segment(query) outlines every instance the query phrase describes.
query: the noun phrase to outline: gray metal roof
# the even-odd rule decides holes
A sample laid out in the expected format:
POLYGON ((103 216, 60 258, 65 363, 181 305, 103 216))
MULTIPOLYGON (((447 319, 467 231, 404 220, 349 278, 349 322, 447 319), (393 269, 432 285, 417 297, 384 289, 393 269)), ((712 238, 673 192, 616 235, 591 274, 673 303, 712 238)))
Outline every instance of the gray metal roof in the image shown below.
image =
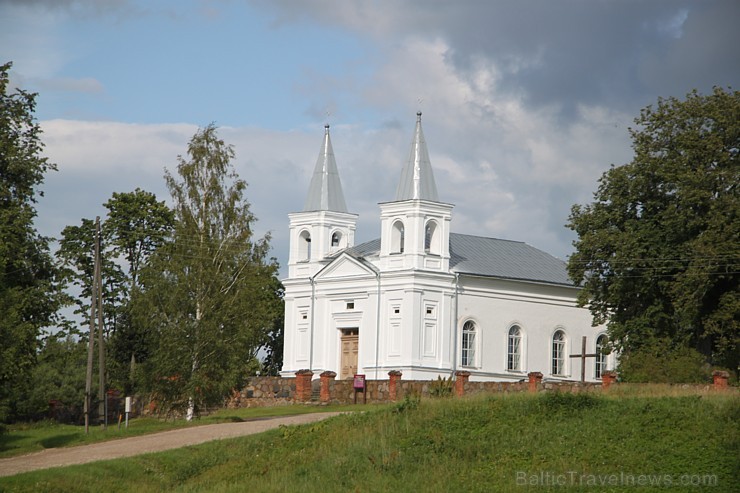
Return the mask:
MULTIPOLYGON (((451 233, 450 238, 450 268, 452 272, 474 275, 573 286, 575 285, 568 277, 565 262, 523 242, 451 233)), ((380 238, 355 246, 347 251, 355 256, 362 257, 378 255, 380 250, 380 238)))
POLYGON ((427 148, 421 125, 421 112, 418 112, 416 126, 414 136, 408 161, 403 170, 396 194, 396 201, 401 201, 415 199, 428 200, 438 202, 438 195, 427 148))
POLYGON ((568 277, 565 262, 543 251, 522 242, 451 233, 450 238, 450 268, 454 272, 511 279, 542 282, 574 286, 573 282, 568 277))
POLYGON ((352 247, 347 249, 348 253, 354 256, 359 257, 364 257, 378 255, 380 251, 381 240, 378 238, 352 247))
POLYGON ((329 135, 329 125, 326 124, 324 140, 314 171, 310 184, 307 198, 304 207, 303 211, 325 211, 348 212, 343 193, 334 154, 329 135))

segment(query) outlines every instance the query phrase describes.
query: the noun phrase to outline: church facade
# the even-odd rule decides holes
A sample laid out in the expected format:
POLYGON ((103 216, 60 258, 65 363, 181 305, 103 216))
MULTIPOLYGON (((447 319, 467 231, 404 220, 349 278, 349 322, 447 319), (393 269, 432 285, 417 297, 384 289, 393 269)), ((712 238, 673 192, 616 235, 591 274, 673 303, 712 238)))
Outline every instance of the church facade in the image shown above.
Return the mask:
POLYGON ((357 245, 354 240, 358 215, 348 212, 327 127, 303 211, 289 214, 290 253, 285 290, 285 334, 282 376, 291 377, 300 369, 311 369, 315 376, 326 370, 337 372, 337 378, 345 379, 359 373, 370 379, 386 379, 389 370, 401 370, 404 379, 423 380, 449 376, 460 370, 469 371, 471 380, 520 381, 530 372, 542 372, 545 381, 579 380, 582 370, 586 381, 598 381, 605 370, 613 368, 612 356, 600 353, 606 342, 605 327, 592 327, 589 310, 575 306, 578 289, 568 278, 564 262, 522 242, 451 233, 453 205, 440 202, 418 112, 409 158, 402 170, 394 201, 380 203, 381 238, 357 245), (581 349, 585 336, 586 352, 581 349))

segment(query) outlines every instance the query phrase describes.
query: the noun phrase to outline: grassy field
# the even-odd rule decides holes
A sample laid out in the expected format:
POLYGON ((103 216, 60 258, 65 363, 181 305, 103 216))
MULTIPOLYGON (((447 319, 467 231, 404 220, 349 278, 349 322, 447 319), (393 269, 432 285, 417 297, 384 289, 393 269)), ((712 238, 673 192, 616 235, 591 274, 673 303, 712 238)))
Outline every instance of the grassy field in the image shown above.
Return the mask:
POLYGON ((351 406, 281 406, 275 407, 232 409, 224 409, 191 422, 183 420, 167 421, 150 417, 131 419, 127 430, 122 423, 120 430, 117 424, 108 426, 107 430, 100 426, 90 426, 90 433, 86 435, 83 426, 63 425, 47 421, 38 423, 11 425, 7 433, 0 434, 0 458, 15 456, 39 451, 44 449, 80 445, 147 434, 179 428, 227 422, 234 422, 271 416, 282 416, 318 412, 351 410, 351 406))
POLYGON ((516 394, 460 399, 408 400, 389 407, 338 416, 316 424, 278 429, 261 435, 214 442, 163 453, 0 478, 1 491, 206 491, 223 492, 260 491, 412 491, 416 492, 537 491, 698 491, 735 492, 740 481, 740 401, 731 395, 607 396, 587 394, 516 394))

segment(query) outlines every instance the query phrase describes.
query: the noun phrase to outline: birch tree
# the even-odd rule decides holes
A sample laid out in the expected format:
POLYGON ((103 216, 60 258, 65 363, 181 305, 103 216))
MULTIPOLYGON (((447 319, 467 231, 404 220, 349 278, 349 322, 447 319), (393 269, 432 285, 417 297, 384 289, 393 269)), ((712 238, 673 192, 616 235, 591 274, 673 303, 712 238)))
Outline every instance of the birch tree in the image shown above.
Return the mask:
POLYGON ((244 195, 247 184, 237 176, 231 163, 235 156, 233 148, 218 137, 216 126, 210 125, 198 131, 189 143, 186 157, 179 156, 176 176, 166 171, 165 179, 173 200, 176 222, 172 241, 157 249, 141 273, 141 293, 133 299, 138 321, 153 328, 155 343, 149 362, 149 381, 163 410, 182 411, 190 421, 204 405, 220 404, 230 390, 241 384, 251 365, 256 365, 256 352, 265 342, 274 320, 281 312, 281 302, 275 281, 277 262, 269 257, 269 235, 256 239, 253 234, 254 216, 244 195))

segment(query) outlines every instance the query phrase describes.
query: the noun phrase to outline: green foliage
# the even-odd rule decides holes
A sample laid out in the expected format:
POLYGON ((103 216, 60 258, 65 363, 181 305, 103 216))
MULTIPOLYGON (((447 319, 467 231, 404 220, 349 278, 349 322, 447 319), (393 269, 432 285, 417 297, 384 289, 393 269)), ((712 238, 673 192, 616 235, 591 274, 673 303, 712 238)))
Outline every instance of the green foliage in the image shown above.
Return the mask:
POLYGON ((42 194, 38 189, 46 172, 56 169, 41 154, 43 145, 40 139, 41 130, 34 117, 36 95, 19 89, 9 94, 9 72, 11 63, 0 65, 0 423, 15 417, 17 405, 27 391, 29 375, 35 363, 39 337, 43 329, 51 324, 60 302, 55 269, 49 251, 47 238, 40 236, 34 227, 36 198, 42 194))
POLYGON ((497 396, 479 399, 422 401, 412 414, 383 409, 340 415, 317 425, 282 428, 256 436, 217 441, 173 451, 96 464, 43 471, 0 479, 0 487, 22 492, 51 486, 56 491, 102 491, 135 488, 139 491, 243 491, 246 484, 253 491, 431 491, 502 492, 567 490, 600 492, 688 490, 734 491, 738 480, 737 451, 740 444, 740 433, 735 425, 740 414, 737 398, 707 397, 661 397, 621 398, 564 396, 550 397, 546 394, 497 396), (581 475, 613 475, 665 475, 676 481, 683 475, 713 475, 717 486, 673 488, 651 485, 647 486, 580 484, 581 475), (533 475, 543 472, 568 475, 572 471, 575 475, 575 484, 528 486, 517 483, 517 472, 533 475), (569 411, 571 403, 583 403, 580 409, 569 411), (558 412, 547 412, 550 405, 554 405, 558 412))
POLYGON ((640 383, 707 383, 711 381, 711 367, 707 364, 704 355, 689 347, 671 344, 670 340, 655 340, 650 344, 646 344, 635 350, 620 355, 619 369, 620 379, 625 382, 640 383))
POLYGON ((432 381, 429 385, 429 395, 433 397, 449 397, 452 395, 454 384, 452 377, 441 378, 443 377, 439 376, 438 375, 437 380, 432 381))
POLYGON ((31 384, 26 399, 19 401, 19 413, 27 419, 37 419, 49 416, 50 404, 54 402, 58 413, 53 417, 65 422, 80 422, 84 400, 86 359, 87 355, 87 345, 70 337, 61 340, 54 337, 48 337, 38 355, 38 363, 31 373, 31 384))
POLYGON ((109 212, 103 228, 106 236, 113 247, 115 255, 123 257, 128 265, 128 283, 130 290, 137 286, 139 270, 157 248, 164 244, 174 228, 174 213, 163 202, 159 202, 154 194, 137 188, 134 192, 124 193, 113 193, 112 198, 104 204, 109 212))
POLYGON ((409 411, 415 410, 419 405, 421 401, 420 396, 417 394, 410 393, 410 394, 405 395, 403 401, 395 405, 393 412, 398 413, 405 413, 409 411))
POLYGON ((568 226, 578 234, 575 254, 568 260, 570 278, 583 284, 580 302, 590 308, 596 323, 608 322, 611 342, 621 351, 631 352, 655 339, 669 339, 672 344, 695 348, 715 364, 736 369, 740 360, 740 203, 738 196, 740 176, 740 92, 716 88, 712 94, 704 96, 692 91, 683 102, 674 98, 660 99, 656 107, 646 107, 636 121, 637 129, 630 129, 635 155, 631 163, 612 168, 603 175, 592 204, 572 207, 568 226))
MULTIPOLYGON (((283 364, 284 332, 284 312, 281 310, 277 315, 273 323, 272 329, 267 335, 267 340, 264 346, 266 354, 262 367, 263 375, 268 375, 277 376, 282 368, 283 364)), ((274 281, 276 284, 275 290, 282 299, 284 289, 279 281, 276 278, 274 281)))
POLYGON ((149 329, 153 342, 152 351, 147 363, 148 383, 163 412, 187 412, 189 417, 207 405, 220 404, 229 391, 241 385, 259 348, 265 344, 282 309, 282 286, 276 280, 277 262, 269 257, 269 236, 253 238, 252 227, 255 220, 244 197, 246 183, 237 177, 230 162, 234 157, 233 148, 219 139, 213 125, 198 131, 188 145, 188 159, 180 157, 176 177, 167 172, 165 178, 173 199, 176 223, 172 241, 160 246, 140 273, 141 292, 134 293, 132 308, 133 322, 149 329))
MULTIPOLYGON (((81 329, 68 324, 68 332, 84 339, 89 335, 90 302, 94 272, 95 228, 94 220, 82 218, 80 226, 66 226, 62 231, 56 256, 59 261, 64 285, 77 287, 81 294, 69 300, 77 306, 74 313, 81 318, 81 329)), ((120 265, 116 262, 101 233, 100 244, 103 286, 103 313, 106 338, 115 332, 122 305, 127 295, 125 280, 126 276, 120 265)))
POLYGON ((603 402, 596 396, 589 393, 550 392, 544 394, 537 402, 542 410, 547 414, 554 413, 571 413, 593 408, 603 402))
POLYGON ((149 326, 137 323, 131 313, 131 300, 130 293, 139 289, 139 272, 156 250, 168 241, 174 229, 174 212, 167 207, 164 201, 157 201, 155 194, 137 188, 133 192, 123 193, 113 193, 112 197, 103 205, 109 210, 103 226, 103 234, 110 246, 108 256, 119 261, 123 259, 128 267, 123 284, 127 287, 125 296, 115 310, 115 330, 111 331, 111 335, 108 346, 108 369, 112 386, 123 389, 127 396, 138 390, 137 366, 147 361, 151 353, 153 344, 149 326))
MULTIPOLYGON (((157 201, 155 195, 137 188, 134 192, 114 193, 104 205, 108 210, 108 214, 101 223, 100 247, 103 270, 103 308, 107 354, 107 370, 111 386, 123 389, 127 393, 133 392, 135 385, 132 361, 144 362, 148 357, 151 343, 147 327, 133 325, 130 313, 130 292, 138 288, 138 271, 154 251, 165 242, 172 231, 174 219, 173 212, 162 202, 157 201)), ((75 313, 80 316, 82 325, 81 329, 66 320, 64 324, 66 333, 76 335, 85 341, 88 335, 91 290, 94 266, 94 224, 93 220, 82 218, 80 226, 68 226, 64 228, 56 256, 61 266, 64 281, 67 286, 76 286, 79 294, 69 298, 68 304, 76 304, 75 313)))

